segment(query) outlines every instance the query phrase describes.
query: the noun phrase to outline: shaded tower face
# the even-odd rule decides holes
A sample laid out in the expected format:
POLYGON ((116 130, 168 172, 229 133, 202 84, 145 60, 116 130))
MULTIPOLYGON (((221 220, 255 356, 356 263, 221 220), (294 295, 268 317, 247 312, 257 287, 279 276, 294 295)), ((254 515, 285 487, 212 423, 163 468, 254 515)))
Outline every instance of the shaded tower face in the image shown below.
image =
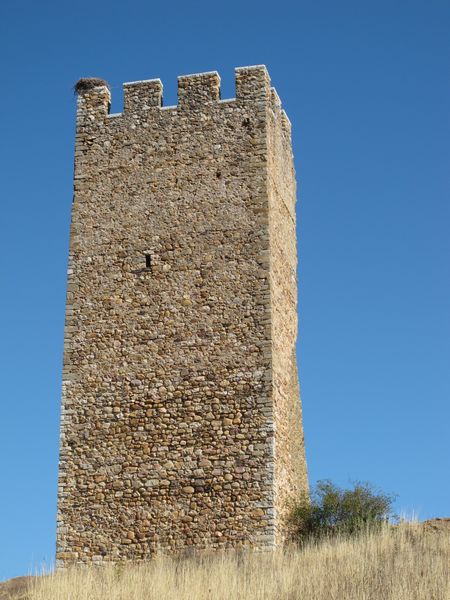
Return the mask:
POLYGON ((124 84, 124 113, 109 114, 110 92, 102 80, 83 80, 78 87, 75 179, 69 262, 62 405, 57 544, 57 564, 144 559, 156 552, 174 552, 188 548, 275 547, 285 540, 290 507, 307 486, 295 351, 297 329, 296 286, 295 188, 289 123, 264 66, 236 69, 236 99, 220 101, 220 80, 216 72, 179 77, 178 106, 162 107, 162 84, 155 80, 124 84))

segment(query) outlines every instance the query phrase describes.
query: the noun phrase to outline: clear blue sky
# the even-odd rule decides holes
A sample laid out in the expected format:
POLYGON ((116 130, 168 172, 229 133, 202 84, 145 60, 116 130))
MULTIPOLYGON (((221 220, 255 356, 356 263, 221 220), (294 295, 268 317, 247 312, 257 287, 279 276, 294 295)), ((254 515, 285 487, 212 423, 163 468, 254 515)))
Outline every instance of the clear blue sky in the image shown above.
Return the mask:
POLYGON ((34 565, 52 561, 54 552, 59 413, 67 251, 72 190, 75 103, 71 87, 80 76, 101 76, 112 84, 113 112, 121 112, 122 82, 160 77, 165 85, 165 104, 175 104, 177 75, 218 69, 223 81, 223 97, 233 97, 233 68, 239 66, 265 63, 291 119, 299 187, 298 209, 300 308, 299 362, 310 482, 329 477, 343 486, 353 479, 369 480, 384 490, 398 493, 397 510, 416 511, 420 518, 450 516, 449 437, 450 408, 449 211, 449 107, 450 5, 447 0, 359 0, 235 1, 63 1, 3 1, 0 6, 1 108, 0 363, 0 579, 27 573, 34 565))

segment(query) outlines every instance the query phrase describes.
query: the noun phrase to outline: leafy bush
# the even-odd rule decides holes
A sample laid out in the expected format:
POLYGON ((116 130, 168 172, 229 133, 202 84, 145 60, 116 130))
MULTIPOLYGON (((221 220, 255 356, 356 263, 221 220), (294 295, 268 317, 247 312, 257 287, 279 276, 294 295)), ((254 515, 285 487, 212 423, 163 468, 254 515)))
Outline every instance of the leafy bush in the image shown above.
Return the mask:
POLYGON ((293 510, 292 516, 293 536, 295 540, 317 539, 337 535, 353 535, 360 532, 379 528, 383 523, 396 518, 392 511, 392 506, 395 496, 382 493, 374 488, 371 484, 363 482, 355 482, 352 489, 341 489, 329 480, 321 480, 316 485, 310 498, 303 498, 293 510))

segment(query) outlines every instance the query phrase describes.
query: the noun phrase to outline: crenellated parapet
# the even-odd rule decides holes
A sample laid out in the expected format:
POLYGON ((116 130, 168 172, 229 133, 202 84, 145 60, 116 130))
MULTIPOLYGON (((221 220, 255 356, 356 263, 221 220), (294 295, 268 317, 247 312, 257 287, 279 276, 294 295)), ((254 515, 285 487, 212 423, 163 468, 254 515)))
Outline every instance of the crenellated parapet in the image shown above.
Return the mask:
POLYGON ((77 95, 77 120, 80 121, 87 117, 93 120, 97 118, 101 119, 107 116, 109 112, 111 103, 111 95, 107 82, 99 79, 89 78, 84 78, 79 80, 75 86, 75 91, 77 95))
POLYGON ((160 108, 162 105, 163 89, 163 85, 160 79, 154 79, 150 80, 123 83, 124 95, 124 112, 128 113, 132 113, 153 108, 160 108))
POLYGON ((270 77, 265 66, 263 65, 257 65, 259 66, 246 67, 242 67, 235 69, 236 95, 237 100, 268 100, 270 96, 270 77))
POLYGON ((178 77, 178 107, 184 109, 194 108, 200 105, 220 101, 220 75, 216 72, 209 72, 191 75, 187 75, 178 77))
MULTIPOLYGON (((175 110, 200 110, 203 106, 208 107, 214 104, 224 102, 221 97, 220 75, 216 72, 197 73, 178 77, 178 102, 176 106, 166 107, 175 110)), ((281 110, 281 103, 275 89, 271 87, 270 77, 264 64, 259 66, 241 67, 235 69, 235 98, 224 101, 228 103, 233 101, 240 105, 251 102, 272 104, 273 109, 281 110)), ((138 115, 146 111, 159 109, 163 108, 163 85, 160 79, 147 80, 124 83, 124 106, 123 115, 138 115)), ((90 120, 107 118, 111 100, 108 84, 102 80, 92 79, 83 79, 78 83, 89 82, 84 85, 77 84, 75 88, 78 95, 78 119, 83 120, 87 115, 90 120)))
POLYGON ((282 107, 282 103, 280 98, 275 88, 273 86, 270 90, 271 98, 272 109, 275 114, 276 118, 280 120, 282 129, 286 136, 290 139, 291 137, 291 124, 289 119, 285 111, 282 107))

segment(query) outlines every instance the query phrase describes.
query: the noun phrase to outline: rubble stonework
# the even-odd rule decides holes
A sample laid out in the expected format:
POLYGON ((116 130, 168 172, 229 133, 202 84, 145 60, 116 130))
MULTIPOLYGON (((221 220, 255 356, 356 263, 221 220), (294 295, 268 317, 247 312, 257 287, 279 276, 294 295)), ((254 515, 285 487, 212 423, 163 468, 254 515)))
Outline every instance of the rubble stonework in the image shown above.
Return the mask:
POLYGON ((236 99, 220 100, 220 78, 216 72, 185 76, 178 79, 178 106, 162 107, 162 82, 154 80, 124 84, 124 113, 109 115, 110 93, 107 84, 79 85, 77 116, 74 187, 67 294, 58 501, 57 564, 146 559, 156 552, 248 546, 266 550, 282 544, 287 534, 287 516, 294 500, 308 490, 295 353, 297 310, 295 207, 295 183, 289 123, 264 66, 236 69, 236 99))

